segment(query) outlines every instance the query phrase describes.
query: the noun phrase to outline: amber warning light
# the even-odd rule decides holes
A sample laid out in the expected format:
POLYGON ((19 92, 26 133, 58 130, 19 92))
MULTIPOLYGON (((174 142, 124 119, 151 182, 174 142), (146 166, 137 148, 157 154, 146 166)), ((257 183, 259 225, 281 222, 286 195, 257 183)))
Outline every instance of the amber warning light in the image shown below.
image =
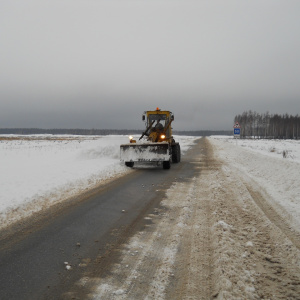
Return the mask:
POLYGON ((130 143, 136 143, 136 140, 134 140, 133 136, 129 136, 130 143))

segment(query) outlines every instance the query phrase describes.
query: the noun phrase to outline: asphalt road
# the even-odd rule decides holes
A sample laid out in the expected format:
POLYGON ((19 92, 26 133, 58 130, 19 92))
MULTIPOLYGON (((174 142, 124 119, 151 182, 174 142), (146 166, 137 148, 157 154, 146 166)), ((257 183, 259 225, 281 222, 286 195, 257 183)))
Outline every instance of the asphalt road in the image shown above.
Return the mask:
MULTIPOLYGON (((136 230, 142 230, 149 221, 145 220, 144 216, 158 207, 168 188, 176 181, 184 181, 192 179, 196 172, 200 172, 193 162, 193 154, 200 149, 199 144, 182 157, 182 162, 178 164, 172 164, 170 170, 164 170, 160 167, 138 167, 131 173, 101 187, 92 194, 84 198, 80 197, 70 205, 53 211, 44 212, 43 217, 33 218, 10 232, 0 232, 0 299, 67 299, 68 291, 76 289, 75 283, 88 272, 103 276, 109 271, 110 265, 118 259, 118 249, 136 230), (65 261, 71 266, 71 270, 66 269, 65 261)), ((83 294, 78 294, 78 298, 84 298, 83 294)))

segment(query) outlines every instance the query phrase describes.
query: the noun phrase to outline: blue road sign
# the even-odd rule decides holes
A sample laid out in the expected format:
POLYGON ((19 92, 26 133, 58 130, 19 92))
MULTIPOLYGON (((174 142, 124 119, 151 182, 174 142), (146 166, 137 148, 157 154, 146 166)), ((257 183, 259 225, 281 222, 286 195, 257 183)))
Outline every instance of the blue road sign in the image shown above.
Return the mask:
POLYGON ((240 135, 240 128, 234 128, 234 135, 240 135))

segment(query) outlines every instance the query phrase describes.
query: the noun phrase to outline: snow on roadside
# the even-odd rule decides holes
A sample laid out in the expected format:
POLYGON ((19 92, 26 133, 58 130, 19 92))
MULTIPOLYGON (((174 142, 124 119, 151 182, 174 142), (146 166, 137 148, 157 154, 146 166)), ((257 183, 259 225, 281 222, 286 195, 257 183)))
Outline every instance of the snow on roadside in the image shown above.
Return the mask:
POLYGON ((238 146, 243 147, 257 153, 280 159, 285 157, 282 156, 285 151, 286 155, 286 159, 290 161, 294 161, 300 163, 300 140, 277 140, 269 139, 271 140, 259 139, 235 139, 229 136, 212 136, 213 139, 221 141, 238 146))
POLYGON ((3 139, 0 144, 0 161, 2 171, 0 175, 1 184, 0 201, 1 223, 3 225, 24 216, 30 215, 33 211, 37 211, 44 207, 48 207, 55 203, 61 201, 97 184, 101 181, 109 178, 119 173, 125 172, 126 168, 122 166, 118 163, 118 151, 119 141, 126 138, 121 136, 117 138, 111 137, 60 136, 38 135, 21 137, 11 136, 9 137, 18 139, 7 140, 3 139))
POLYGON ((293 218, 293 222, 298 230, 300 230, 300 140, 250 140, 234 139, 231 137, 213 136, 209 139, 217 149, 217 155, 224 161, 235 167, 240 171, 247 174, 256 184, 267 192, 275 203, 286 210, 293 218), (288 154, 284 159, 283 155, 284 151, 288 154))
MULTIPOLYGON (((42 209, 67 199, 95 186, 106 180, 131 171, 119 161, 119 145, 128 142, 128 137, 123 135, 99 136, 46 135, 19 136, 15 135, 0 135, 0 163, 1 167, 0 178, 1 185, 0 192, 0 228, 42 209)), ((175 136, 180 143, 183 152, 193 144, 195 137, 175 136)))

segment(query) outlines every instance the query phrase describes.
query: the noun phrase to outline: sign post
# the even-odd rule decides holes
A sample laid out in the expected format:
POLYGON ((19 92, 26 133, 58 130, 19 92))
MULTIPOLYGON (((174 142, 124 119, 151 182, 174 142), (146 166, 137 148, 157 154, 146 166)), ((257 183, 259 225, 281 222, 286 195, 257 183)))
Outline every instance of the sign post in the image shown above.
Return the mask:
POLYGON ((234 138, 240 138, 240 125, 237 121, 233 127, 233 132, 234 138))

